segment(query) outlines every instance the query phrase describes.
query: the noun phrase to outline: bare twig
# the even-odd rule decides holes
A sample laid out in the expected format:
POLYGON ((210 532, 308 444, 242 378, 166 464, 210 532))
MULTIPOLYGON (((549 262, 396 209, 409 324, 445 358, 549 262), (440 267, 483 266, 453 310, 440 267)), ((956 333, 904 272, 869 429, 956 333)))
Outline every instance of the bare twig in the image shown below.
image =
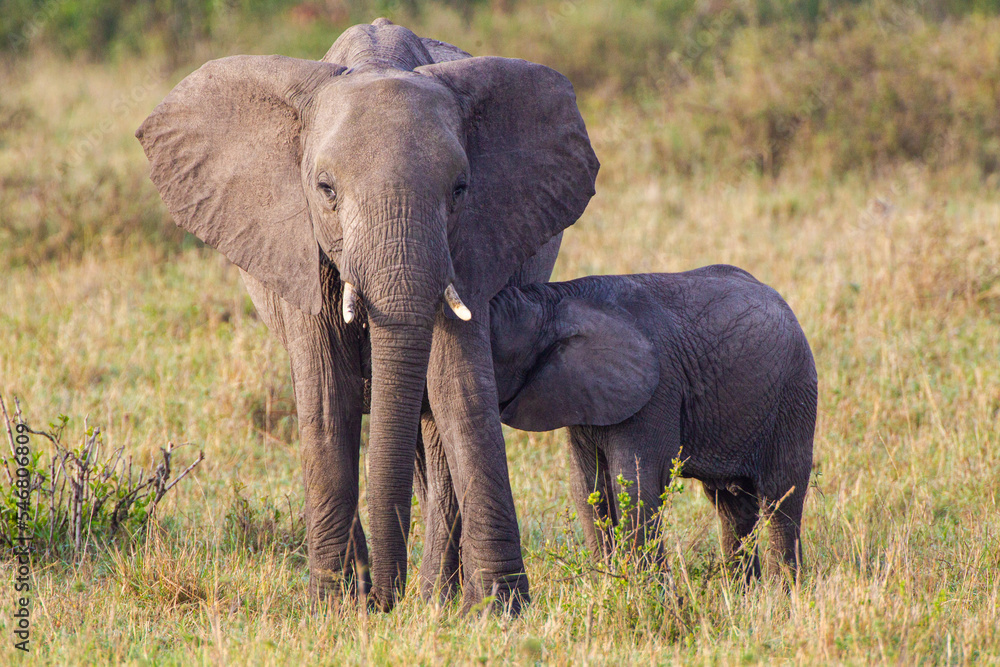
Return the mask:
POLYGON ((204 455, 203 450, 199 450, 199 457, 189 466, 163 490, 163 494, 169 491, 182 479, 198 465, 204 460, 204 455))
MULTIPOLYGON (((131 455, 126 455, 123 447, 112 448, 105 440, 99 426, 90 427, 88 418, 84 420, 85 434, 76 449, 69 448, 61 442, 67 420, 62 417, 59 425, 53 424, 51 431, 39 431, 28 427, 21 414, 19 401, 15 398, 16 411, 13 420, 0 397, 0 412, 3 416, 12 453, 16 455, 16 440, 13 436, 13 423, 22 424, 27 432, 48 440, 53 447, 49 461, 33 475, 32 491, 39 491, 39 502, 34 505, 36 526, 40 515, 48 519, 47 541, 37 546, 46 553, 58 548, 56 543, 61 537, 77 559, 85 559, 94 540, 116 535, 124 526, 145 527, 154 515, 158 503, 182 479, 188 476, 205 458, 204 451, 176 477, 172 478, 172 456, 176 450, 191 443, 176 446, 171 442, 161 449, 162 461, 148 469, 134 468, 131 455), (132 511, 139 500, 146 512, 136 514, 132 511)), ((8 480, 13 479, 8 466, 8 480)))
MULTIPOLYGON (((616 573, 592 566, 588 566, 584 568, 586 572, 595 573, 627 581, 629 581, 629 576, 617 573, 616 573)), ((562 563, 567 567, 573 567, 570 563, 556 553, 548 549, 547 553, 550 557, 562 563)))
MULTIPOLYGON (((2 397, 0 397, 0 409, 1 407, 11 452, 12 457, 16 457, 16 450, 14 437, 12 431, 10 420, 6 407, 2 397)), ((4 459, 4 469, 9 482, 9 483, 13 484, 13 478, 8 466, 6 457, 4 459)))

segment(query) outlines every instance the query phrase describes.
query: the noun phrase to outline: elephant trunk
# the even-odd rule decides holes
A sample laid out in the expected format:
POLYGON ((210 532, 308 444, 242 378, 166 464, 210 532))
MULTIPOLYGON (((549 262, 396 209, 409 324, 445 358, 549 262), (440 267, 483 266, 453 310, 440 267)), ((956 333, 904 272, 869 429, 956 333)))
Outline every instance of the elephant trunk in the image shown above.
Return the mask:
POLYGON ((372 325, 372 378, 371 425, 368 452, 368 497, 369 501, 372 591, 371 604, 387 612, 403 594, 407 576, 407 541, 409 528, 415 451, 431 338, 429 332, 411 328, 383 327, 372 325))
POLYGON ((346 280, 354 286, 367 311, 370 330, 372 380, 367 486, 370 528, 370 553, 372 588, 368 605, 388 612, 404 592, 407 575, 407 541, 409 528, 415 451, 435 317, 452 272, 444 221, 432 208, 386 202, 364 217, 364 233, 345 243, 346 280))

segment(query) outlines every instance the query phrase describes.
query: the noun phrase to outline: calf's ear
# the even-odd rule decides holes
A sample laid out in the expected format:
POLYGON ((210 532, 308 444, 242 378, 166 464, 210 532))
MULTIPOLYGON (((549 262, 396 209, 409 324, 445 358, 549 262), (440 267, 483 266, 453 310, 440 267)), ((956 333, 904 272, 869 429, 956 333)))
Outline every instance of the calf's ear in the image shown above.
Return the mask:
POLYGON ((659 382, 659 365, 653 344, 636 325, 633 316, 619 307, 574 298, 563 300, 557 312, 558 340, 538 357, 523 386, 503 411, 501 419, 505 424, 526 431, 546 431, 565 426, 584 425, 604 426, 618 423, 635 414, 650 400, 659 382))

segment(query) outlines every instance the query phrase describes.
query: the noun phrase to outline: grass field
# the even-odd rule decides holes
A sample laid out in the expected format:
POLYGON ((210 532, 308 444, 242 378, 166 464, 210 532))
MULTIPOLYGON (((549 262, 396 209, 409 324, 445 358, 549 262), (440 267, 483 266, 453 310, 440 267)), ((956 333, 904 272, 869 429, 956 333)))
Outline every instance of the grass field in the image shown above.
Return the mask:
MULTIPOLYGON (((728 664, 813 663, 994 664, 1000 661, 1000 231, 1000 200, 995 171, 958 168, 961 142, 949 138, 951 160, 897 159, 845 172, 795 151, 778 175, 685 169, 664 146, 695 145, 701 135, 675 136, 680 111, 660 112, 641 96, 619 99, 597 85, 585 88, 580 102, 602 167, 596 196, 582 219, 566 235, 555 279, 598 273, 683 270, 719 261, 739 265, 779 290, 796 312, 814 349, 820 384, 814 479, 804 518, 805 576, 791 592, 767 581, 743 593, 720 571, 717 519, 695 482, 674 498, 664 539, 684 602, 674 616, 657 586, 590 571, 568 493, 565 434, 507 433, 509 466, 534 602, 518 620, 471 616, 421 600, 414 589, 390 615, 367 615, 347 605, 320 615, 307 607, 297 438, 286 354, 255 315, 234 268, 217 253, 174 231, 146 177, 146 162, 131 132, 181 75, 154 57, 99 65, 40 53, 3 73, 0 107, 0 395, 19 397, 28 421, 39 428, 62 413, 70 416, 67 437, 80 439, 85 418, 148 467, 168 441, 194 443, 206 461, 166 497, 156 526, 135 543, 120 540, 85 557, 35 560, 30 656, 18 656, 11 644, 14 560, 3 560, 0 662, 170 664, 659 663, 728 664)), ((410 568, 419 562, 422 528, 415 512, 410 568)), ((955 29, 988 35, 998 24, 976 19, 955 29)))

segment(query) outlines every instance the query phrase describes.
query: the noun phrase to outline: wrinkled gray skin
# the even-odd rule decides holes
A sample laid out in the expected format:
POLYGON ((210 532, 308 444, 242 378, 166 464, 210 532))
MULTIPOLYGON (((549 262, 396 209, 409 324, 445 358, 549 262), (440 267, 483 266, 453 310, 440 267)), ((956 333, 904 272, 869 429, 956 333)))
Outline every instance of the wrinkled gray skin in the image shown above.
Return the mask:
POLYGON ((371 430, 368 451, 371 606, 389 610, 404 590, 414 455, 424 406, 425 457, 446 469, 433 477, 454 485, 454 492, 421 487, 422 501, 455 498, 465 520, 462 536, 467 605, 492 592, 515 613, 528 594, 506 465, 490 349, 488 300, 507 283, 545 279, 554 263, 561 231, 581 215, 592 194, 598 166, 568 80, 548 68, 519 60, 469 57, 465 52, 381 20, 346 30, 320 62, 273 56, 238 56, 211 61, 179 83, 136 132, 151 163, 151 177, 176 222, 237 263, 258 312, 289 352, 298 415, 305 486, 311 593, 321 598, 344 581, 367 588, 369 549, 357 515, 359 448, 366 368, 370 367, 371 430), (471 321, 456 320, 441 296, 451 282, 471 313, 471 321), (346 282, 358 293, 357 314, 349 325, 341 311, 346 282))
MULTIPOLYGON (((507 288, 491 303, 494 358, 503 422, 522 430, 545 431, 568 425, 571 445, 572 491, 580 516, 619 520, 614 503, 617 474, 632 482, 644 506, 633 520, 648 528, 661 503, 660 495, 669 482, 672 460, 681 452, 683 476, 700 480, 720 515, 724 550, 735 559, 742 540, 754 529, 761 509, 771 520, 773 555, 797 573, 801 560, 799 524, 810 475, 817 400, 817 377, 810 347, 792 311, 777 293, 736 267, 717 265, 677 274, 587 277, 569 282, 507 288), (593 491, 600 492, 602 501, 593 509, 587 501, 593 491)), ((583 520, 588 543, 595 554, 607 553, 611 536, 595 529, 594 520, 583 520)), ((748 574, 760 575, 757 553, 739 557, 748 574)))

